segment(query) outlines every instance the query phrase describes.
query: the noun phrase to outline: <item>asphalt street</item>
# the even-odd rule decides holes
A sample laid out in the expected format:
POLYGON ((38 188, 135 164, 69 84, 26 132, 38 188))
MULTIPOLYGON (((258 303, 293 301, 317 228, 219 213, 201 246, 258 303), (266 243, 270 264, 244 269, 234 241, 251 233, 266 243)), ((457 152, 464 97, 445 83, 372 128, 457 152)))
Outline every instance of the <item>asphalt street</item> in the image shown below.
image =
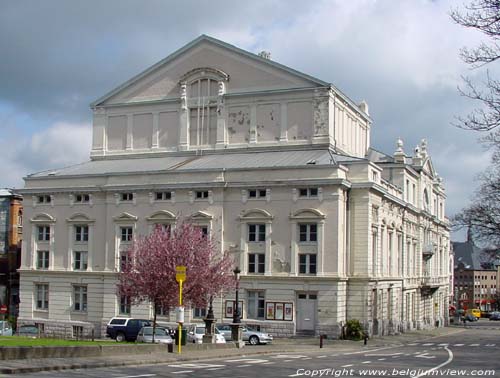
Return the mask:
POLYGON ((500 322, 490 322, 483 320, 472 324, 468 323, 466 327, 456 327, 450 335, 433 337, 384 347, 367 347, 362 350, 330 350, 326 348, 300 353, 295 353, 245 356, 245 355, 177 363, 78 370, 41 372, 34 374, 15 375, 17 377, 54 377, 58 378, 109 377, 115 378, 180 377, 234 378, 241 377, 310 377, 401 377, 448 376, 462 377, 473 376, 494 376, 500 373, 500 322))

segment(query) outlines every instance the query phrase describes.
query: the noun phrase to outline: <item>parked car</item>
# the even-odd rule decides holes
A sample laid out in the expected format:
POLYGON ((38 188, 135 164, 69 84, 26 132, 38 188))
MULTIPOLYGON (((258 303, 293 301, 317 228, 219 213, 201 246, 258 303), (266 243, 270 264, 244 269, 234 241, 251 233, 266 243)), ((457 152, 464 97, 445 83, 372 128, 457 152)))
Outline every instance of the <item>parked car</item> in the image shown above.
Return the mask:
POLYGON ((495 320, 500 320, 500 312, 492 312, 490 315, 489 319, 490 321, 494 320, 497 321, 495 320))
POLYGON ((478 318, 475 316, 471 314, 466 314, 465 317, 465 321, 474 322, 474 321, 478 321, 478 318))
MULTIPOLYGON (((203 341, 203 337, 206 331, 205 325, 200 324, 198 325, 194 324, 188 327, 187 338, 187 342, 192 343, 196 343, 201 344, 203 341)), ((227 343, 225 338, 216 327, 215 330, 215 343, 227 343)))
MULTIPOLYGON (((162 344, 172 344, 173 340, 169 333, 167 329, 160 327, 156 327, 154 331, 154 342, 162 344)), ((153 343, 153 326, 145 326, 147 327, 142 327, 137 336, 136 342, 153 343)))
MULTIPOLYGON (((243 326, 242 329, 242 340, 252 345, 265 344, 271 343, 273 340, 273 336, 267 333, 262 332, 258 331, 251 327, 243 326)), ((220 324, 216 326, 224 336, 227 342, 232 340, 232 329, 230 324, 220 324)))
POLYGON ((143 326, 152 326, 151 321, 144 319, 126 318, 114 317, 109 321, 106 330, 106 335, 111 338, 116 340, 117 342, 130 341, 135 341, 139 332, 143 326))
POLYGON ((17 328, 16 336, 23 336, 35 338, 39 336, 39 328, 35 325, 22 325, 17 328))
POLYGON ((8 321, 0 321, 0 336, 12 336, 13 334, 13 332, 12 327, 8 321))

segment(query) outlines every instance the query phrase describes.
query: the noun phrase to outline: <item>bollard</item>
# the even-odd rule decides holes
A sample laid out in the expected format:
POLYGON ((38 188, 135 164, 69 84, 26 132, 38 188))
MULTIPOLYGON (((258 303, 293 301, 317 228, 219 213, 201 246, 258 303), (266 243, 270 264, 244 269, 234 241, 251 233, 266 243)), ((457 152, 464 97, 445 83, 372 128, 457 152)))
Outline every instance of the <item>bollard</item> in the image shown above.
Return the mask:
POLYGON ((365 333, 363 338, 364 342, 364 345, 367 345, 368 337, 369 336, 365 333))
POLYGON ((321 334, 320 337, 320 348, 323 348, 323 339, 324 335, 321 334))

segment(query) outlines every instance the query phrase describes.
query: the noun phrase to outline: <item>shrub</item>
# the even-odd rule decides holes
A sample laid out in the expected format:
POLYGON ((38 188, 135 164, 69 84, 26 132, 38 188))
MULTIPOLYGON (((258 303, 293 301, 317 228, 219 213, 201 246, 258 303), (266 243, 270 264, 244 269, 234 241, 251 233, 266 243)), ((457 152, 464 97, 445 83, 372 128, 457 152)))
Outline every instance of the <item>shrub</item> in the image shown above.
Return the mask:
POLYGON ((346 322, 346 338, 352 340, 360 340, 363 338, 364 332, 363 328, 359 320, 355 319, 351 319, 346 322))

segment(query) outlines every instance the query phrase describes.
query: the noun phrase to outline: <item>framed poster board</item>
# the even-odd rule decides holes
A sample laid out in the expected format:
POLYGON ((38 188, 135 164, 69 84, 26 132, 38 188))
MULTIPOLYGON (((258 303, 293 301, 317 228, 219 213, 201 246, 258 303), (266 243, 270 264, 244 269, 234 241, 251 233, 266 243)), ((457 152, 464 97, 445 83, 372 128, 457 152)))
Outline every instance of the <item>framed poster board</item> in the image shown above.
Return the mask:
POLYGON ((284 318, 284 303, 276 303, 275 306, 275 320, 283 320, 284 318))
POLYGON ((266 320, 276 320, 293 321, 293 303, 289 302, 266 302, 266 320))
POLYGON ((234 301, 232 300, 226 300, 225 304, 225 308, 224 317, 228 318, 232 318, 233 316, 234 301))
MULTIPOLYGON (((235 304, 235 301, 233 300, 227 300, 225 301, 224 312, 224 317, 227 318, 232 318, 233 316, 233 312, 235 304)), ((239 308, 238 306, 240 316, 242 319, 243 315, 243 301, 239 301, 239 308)))
POLYGON ((274 320, 275 318, 275 302, 266 302, 266 319, 269 320, 274 320))
POLYGON ((293 320, 293 303, 285 303, 284 306, 284 320, 291 321, 293 320))

